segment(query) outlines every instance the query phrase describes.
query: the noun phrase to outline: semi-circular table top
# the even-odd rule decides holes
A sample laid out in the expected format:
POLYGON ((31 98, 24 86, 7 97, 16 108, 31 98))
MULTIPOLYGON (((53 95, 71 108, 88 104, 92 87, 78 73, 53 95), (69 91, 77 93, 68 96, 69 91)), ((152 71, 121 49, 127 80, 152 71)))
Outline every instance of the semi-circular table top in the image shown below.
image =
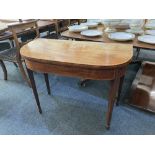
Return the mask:
POLYGON ((25 59, 38 62, 55 64, 75 66, 81 66, 95 68, 108 68, 121 66, 126 65, 131 61, 133 54, 133 46, 129 44, 107 43, 92 42, 86 41, 79 41, 63 40, 49 39, 39 38, 25 45, 21 48, 21 54, 25 59))

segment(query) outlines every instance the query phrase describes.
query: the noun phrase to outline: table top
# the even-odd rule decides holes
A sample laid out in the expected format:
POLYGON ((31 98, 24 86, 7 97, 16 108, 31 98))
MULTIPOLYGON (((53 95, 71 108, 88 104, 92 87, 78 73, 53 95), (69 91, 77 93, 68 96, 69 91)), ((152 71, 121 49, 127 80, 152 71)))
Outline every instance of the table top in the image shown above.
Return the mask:
MULTIPOLYGON (((116 41, 109 39, 107 34, 104 32, 103 31, 103 35, 98 37, 89 37, 83 36, 79 33, 75 32, 77 33, 73 32, 69 32, 69 30, 63 32, 60 34, 64 37, 76 39, 82 40, 93 41, 97 42, 112 43, 119 43, 128 44, 132 44, 134 48, 135 47, 146 49, 151 49, 155 50, 155 45, 144 43, 143 43, 139 41, 138 42, 137 35, 133 41, 123 41, 125 42, 116 41)), ((97 29, 101 31, 105 30, 104 29, 103 26, 99 25, 97 29)))
MULTIPOLYGON (((39 20, 37 21, 39 29, 41 29, 47 26, 50 26, 55 24, 55 21, 51 20, 39 20)), ((3 40, 12 38, 12 33, 7 30, 9 29, 6 29, 4 34, 0 34, 0 40, 3 40)), ((0 20, 2 22, 8 24, 15 23, 19 23, 19 22, 11 20, 0 20)), ((18 32, 21 33, 23 32, 18 32)))
POLYGON ((21 55, 26 59, 44 63, 53 63, 65 65, 75 65, 88 67, 101 68, 116 67, 125 65, 129 63, 133 55, 133 49, 132 45, 128 45, 112 43, 105 43, 103 46, 103 43, 84 41, 77 41, 63 40, 47 39, 39 38, 25 45, 21 48, 21 55))

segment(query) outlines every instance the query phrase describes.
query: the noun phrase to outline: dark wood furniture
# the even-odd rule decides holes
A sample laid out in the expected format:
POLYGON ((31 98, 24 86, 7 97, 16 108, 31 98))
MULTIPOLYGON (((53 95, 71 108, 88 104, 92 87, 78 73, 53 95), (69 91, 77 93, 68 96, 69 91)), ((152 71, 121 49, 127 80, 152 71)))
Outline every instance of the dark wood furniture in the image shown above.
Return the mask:
POLYGON ((21 57, 20 52, 20 48, 26 43, 20 42, 19 43, 19 39, 17 33, 19 31, 23 31, 28 29, 33 30, 36 32, 36 38, 40 37, 39 36, 39 32, 37 22, 38 21, 34 20, 32 21, 28 21, 20 23, 16 23, 8 25, 8 28, 11 33, 12 33, 15 43, 16 46, 14 47, 0 52, 0 55, 1 65, 4 72, 5 78, 6 81, 7 77, 7 71, 5 66, 3 62, 4 61, 14 62, 16 64, 17 62, 20 71, 23 78, 29 85, 30 87, 30 84, 29 79, 28 79, 24 69, 23 64, 22 62, 24 61, 21 57))
POLYGON ((23 46, 20 51, 25 60, 33 91, 37 104, 40 114, 42 111, 39 100, 34 78, 33 75, 33 71, 44 73, 46 83, 49 95, 50 93, 50 89, 48 79, 48 73, 53 73, 62 75, 82 78, 86 79, 105 80, 110 80, 111 85, 110 88, 108 103, 108 108, 106 118, 106 128, 109 128, 112 115, 112 111, 117 94, 117 92, 121 93, 122 82, 127 66, 130 62, 132 58, 133 54, 132 45, 116 44, 105 44, 93 42, 79 41, 60 40, 48 39, 39 38, 23 46))
MULTIPOLYGON (((55 25, 55 29, 56 33, 55 34, 56 34, 54 38, 57 39, 61 39, 62 37, 61 36, 61 32, 62 32, 68 29, 68 27, 71 23, 70 24, 70 19, 63 20, 57 19, 53 19, 55 25)), ((47 35, 47 38, 52 38, 52 40, 54 35, 53 32, 51 35, 50 33, 48 37, 47 35)))
MULTIPOLYGON (((46 20, 40 19, 42 20, 37 20, 37 23, 39 31, 40 32, 44 31, 43 32, 48 30, 48 34, 50 34, 51 30, 56 29, 56 25, 55 20, 46 20)), ((0 37, 0 41, 2 41, 8 39, 11 41, 12 45, 13 46, 14 46, 13 41, 14 38, 12 32, 8 30, 10 29, 8 27, 7 29, 1 30, 0 37)), ((30 35, 29 34, 33 33, 34 35, 34 29, 28 29, 24 30, 19 28, 16 32, 16 33, 20 38, 21 36, 22 41, 28 40, 27 39, 27 37, 28 39, 30 35), (22 39, 23 37, 26 38, 26 39, 22 39)), ((7 25, 12 24, 10 25, 14 24, 16 24, 14 25, 19 24, 26 22, 32 21, 32 19, 26 20, 16 19, 18 20, 13 20, 9 19, 11 20, 0 19, 1 22, 7 24, 7 25)), ((7 71, 5 65, 3 61, 1 61, 0 64, 3 70, 4 74, 4 79, 7 80, 7 71)), ((56 35, 50 35, 50 38, 58 38, 58 35, 57 35, 59 31, 58 32, 56 31, 57 32, 56 35)), ((64 24, 64 20, 58 20, 58 23, 60 23, 64 24)), ((11 49, 9 53, 11 54, 11 49)), ((12 52, 15 53, 15 50, 12 52)), ((76 21, 72 21, 72 23, 74 22, 76 21)), ((15 64, 14 62, 15 66, 18 66, 15 64)), ((32 34, 31 36, 33 36, 32 34)))
MULTIPOLYGON (((37 20, 37 23, 39 31, 42 31, 44 29, 50 29, 50 28, 55 26, 55 22, 52 20, 37 20)), ((12 40, 13 38, 13 36, 11 32, 7 29, 6 31, 5 29, 5 33, 1 34, 0 35, 0 41, 8 39, 12 40)), ((0 21, 4 22, 8 24, 17 24, 22 22, 11 20, 1 20, 0 18, 0 21)), ((17 33, 19 35, 27 34, 29 32, 34 30, 28 29, 24 31, 22 30, 18 30, 17 33)))
POLYGON ((56 28, 57 34, 59 34, 67 30, 68 30, 68 26, 73 25, 76 23, 79 25, 79 23, 80 25, 83 20, 81 19, 66 19, 62 20, 58 19, 60 20, 56 19, 54 20, 56 23, 56 28))
MULTIPOLYGON (((38 26, 39 30, 39 32, 41 32, 48 31, 47 36, 47 38, 58 38, 59 36, 58 34, 58 36, 56 35, 63 31, 67 30, 68 25, 73 24, 76 22, 80 23, 81 20, 75 19, 77 20, 73 20, 67 19, 66 20, 62 19, 54 20, 56 19, 41 19, 37 21, 38 26), (56 31, 56 34, 52 33, 52 31, 56 31)), ((0 35, 0 41, 3 40, 9 39, 13 39, 12 34, 12 33, 7 30, 9 29, 5 29, 5 33, 1 34, 0 35)), ((17 20, 5 20, 0 19, 0 21, 7 24, 14 23, 19 23, 19 19, 17 20)), ((20 35, 23 35, 30 32, 31 31, 27 30, 25 31, 18 31, 19 36, 20 35)), ((30 21, 28 20, 20 20, 20 22, 26 21, 30 21)))
MULTIPOLYGON (((61 36, 61 33, 67 30, 68 28, 68 26, 73 25, 76 23, 80 24, 80 20, 76 19, 71 19, 73 20, 69 19, 54 19, 52 20, 56 23, 55 24, 56 37, 54 37, 54 38, 59 39, 63 39, 65 38, 61 36)), ((54 35, 53 33, 50 35, 46 37, 48 38, 52 38, 52 40, 54 35)))
POLYGON ((150 62, 144 61, 141 66, 141 67, 138 72, 135 79, 132 84, 131 91, 131 93, 129 97, 129 104, 130 104, 139 108, 154 112, 155 112, 155 64, 154 62, 150 62))

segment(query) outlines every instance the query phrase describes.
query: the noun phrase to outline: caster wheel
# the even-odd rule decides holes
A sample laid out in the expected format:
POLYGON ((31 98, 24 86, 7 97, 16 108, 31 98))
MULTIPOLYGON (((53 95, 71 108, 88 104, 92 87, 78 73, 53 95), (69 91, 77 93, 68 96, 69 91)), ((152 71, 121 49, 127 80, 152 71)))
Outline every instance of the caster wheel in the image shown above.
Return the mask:
POLYGON ((86 83, 83 81, 79 81, 78 84, 79 87, 86 87, 86 83))
POLYGON ((85 82, 81 82, 80 86, 81 84, 81 87, 86 87, 86 83, 85 82))

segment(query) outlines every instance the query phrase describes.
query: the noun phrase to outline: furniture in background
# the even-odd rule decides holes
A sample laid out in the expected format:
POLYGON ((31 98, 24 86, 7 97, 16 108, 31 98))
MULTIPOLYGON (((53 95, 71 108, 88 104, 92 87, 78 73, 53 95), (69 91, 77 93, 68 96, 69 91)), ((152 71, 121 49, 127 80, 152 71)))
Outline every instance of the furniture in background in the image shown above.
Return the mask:
MULTIPOLYGON (((86 41, 100 42, 107 43, 117 43, 128 44, 132 44, 134 48, 138 49, 137 50, 137 54, 135 58, 135 60, 137 60, 139 55, 140 49, 155 50, 155 45, 151 44, 149 44, 138 41, 138 37, 137 35, 133 41, 128 41, 124 42, 116 41, 109 39, 107 34, 104 31, 102 36, 94 37, 88 37, 84 36, 79 33, 70 32, 69 30, 66 31, 62 32, 61 35, 63 37, 67 37, 65 38, 72 39, 86 41)), ((98 30, 103 31, 104 27, 101 25, 100 24, 97 28, 98 30)))
POLYGON ((141 67, 138 72, 135 79, 134 80, 132 84, 131 91, 131 93, 129 97, 129 104, 130 104, 136 107, 146 110, 150 111, 155 112, 155 63, 153 62, 144 61, 141 66, 141 67))
MULTIPOLYGON (((77 22, 79 23, 80 20, 74 19, 70 22, 69 18, 68 20, 45 20, 39 19, 41 20, 37 20, 37 22, 39 30, 40 35, 42 38, 42 33, 47 32, 47 35, 45 35, 45 38, 59 38, 64 39, 58 35, 63 29, 64 27, 64 30, 67 29, 68 24, 75 24, 77 22), (56 21, 60 24, 61 30, 55 25, 56 21), (57 33, 52 33, 52 32, 56 32, 57 33)), ((10 32, 8 28, 6 28, 0 31, 0 43, 5 42, 9 43, 11 50, 13 46, 15 46, 13 39, 14 40, 11 30, 10 32)), ((16 32, 17 34, 20 38, 22 42, 26 42, 26 41, 34 38, 36 34, 35 33, 32 29, 29 29, 25 30, 19 30, 16 32)), ((0 22, 7 25, 10 24, 19 24, 23 22, 28 22, 33 20, 31 19, 25 19, 9 20, 1 19, 0 22)), ((7 77, 7 71, 5 65, 3 61, 1 61, 1 65, 4 73, 4 78, 6 81, 7 77)), ((17 67, 16 63, 14 61, 14 65, 17 67)), ((8 50, 6 49, 8 48, 4 49, 2 50, 8 50)))
MULTIPOLYGON (((101 25, 98 25, 97 29, 100 31, 102 31, 103 33, 103 35, 102 36, 92 37, 87 37, 82 35, 78 32, 74 33, 76 32, 71 32, 68 30, 61 33, 62 37, 65 37, 69 39, 73 39, 77 40, 86 41, 98 42, 107 43, 119 43, 127 45, 129 44, 133 45, 133 47, 137 49, 137 53, 135 57, 132 61, 132 63, 139 62, 141 62, 141 60, 138 60, 139 52, 140 54, 140 49, 155 50, 155 45, 145 43, 138 41, 138 37, 136 36, 134 40, 130 41, 120 42, 121 41, 116 41, 109 39, 107 34, 104 32, 103 31, 104 29, 105 28, 101 25)), ((81 80, 79 83, 80 86, 85 86, 87 81, 89 80, 81 80)))
MULTIPOLYGON (((68 30, 61 33, 62 36, 67 38, 70 39, 76 39, 84 41, 102 42, 105 43, 117 43, 128 44, 132 44, 133 46, 133 47, 142 49, 155 50, 155 45, 145 43, 138 41, 137 37, 137 35, 133 41, 124 41, 124 42, 112 40, 108 38, 108 33, 107 35, 104 31, 102 36, 92 37, 88 37, 81 35, 78 31, 77 33, 73 32, 71 32, 68 30)), ((101 25, 100 24, 97 28, 99 31, 103 31, 104 27, 101 25)))
MULTIPOLYGON (((5 41, 0 41, 0 52, 4 50, 12 48, 12 44, 11 44, 10 40, 3 40, 5 41)), ((4 75, 4 80, 7 80, 7 71, 4 63, 1 59, 0 62, 0 64, 2 68, 4 75)))
POLYGON ((23 46, 20 51, 21 54, 24 58, 26 63, 27 69, 38 108, 40 113, 42 113, 42 111, 37 91, 33 74, 33 71, 38 72, 44 73, 48 94, 50 94, 50 88, 48 80, 48 73, 53 73, 62 75, 66 76, 77 77, 86 79, 103 80, 110 80, 111 86, 110 84, 110 89, 108 103, 108 108, 106 118, 106 128, 108 129, 110 126, 110 122, 111 120, 113 107, 117 96, 117 100, 119 100, 122 85, 126 69, 132 58, 133 52, 132 45, 115 44, 105 44, 93 42, 79 41, 62 40, 48 39, 39 38, 23 46), (116 95, 118 91, 118 96, 116 95))
POLYGON ((83 20, 81 19, 69 19, 59 20, 55 19, 56 25, 56 30, 58 34, 59 34, 67 30, 68 30, 68 26, 77 24, 80 25, 83 20))
POLYGON ((4 66, 5 66, 3 62, 4 61, 14 62, 16 64, 17 62, 20 71, 23 78, 29 85, 30 87, 30 84, 29 79, 28 79, 24 69, 23 64, 22 62, 24 61, 21 56, 20 53, 20 48, 25 44, 29 42, 28 40, 26 43, 24 43, 19 41, 19 36, 17 35, 19 31, 23 31, 24 34, 24 30, 30 29, 31 31, 35 31, 36 33, 36 38, 40 37, 39 36, 39 32, 37 22, 36 20, 32 20, 34 21, 29 21, 18 23, 16 23, 9 25, 8 26, 9 31, 12 33, 15 44, 15 45, 16 46, 11 48, 0 52, 0 58, 2 67, 5 74, 6 80, 7 78, 7 71, 4 66))
MULTIPOLYGON (((38 19, 38 25, 40 36, 40 37, 45 38, 49 38, 47 37, 51 36, 51 38, 56 38, 56 35, 52 35, 55 34, 54 31, 55 33, 55 24, 54 20, 50 20, 38 19), (49 34, 53 34, 51 35, 49 34)), ((31 39, 33 39, 35 35, 36 34, 32 31, 27 31, 27 33, 23 34, 21 34, 21 40, 24 41, 31 39)), ((21 20, 21 22, 33 20, 35 19, 28 19, 30 20, 26 19, 28 20, 21 20)))
MULTIPOLYGON (((41 19, 37 21, 38 26, 39 30, 40 33, 47 32, 48 32, 46 37, 53 38, 57 38, 57 34, 53 31, 59 32, 60 30, 56 30, 56 20, 50 19, 41 19)), ((13 39, 12 34, 12 33, 7 30, 9 29, 5 29, 5 33, 1 34, 0 35, 0 41, 8 39, 12 40, 13 39)), ((61 28, 61 33, 62 31, 62 30, 66 30, 67 28, 67 21, 69 20, 63 20, 59 19, 57 20, 61 28), (63 28, 64 27, 66 28, 63 28)), ((31 32, 33 31, 28 30, 24 31, 24 34, 23 31, 19 31, 18 34, 19 35, 23 38, 23 42, 24 41, 28 38, 29 38, 29 35, 26 39, 22 37, 24 36, 23 35, 27 36, 29 33, 33 33, 31 32)), ((1 22, 8 24, 16 23, 20 23, 18 18, 18 20, 5 20, 0 19, 0 23, 1 22)), ((78 19, 71 19, 71 24, 81 23, 81 21, 86 21, 83 19, 84 20, 78 19)))
MULTIPOLYGON (((37 21, 39 32, 40 32, 49 31, 47 30, 52 31, 54 27, 54 31, 55 29, 55 22, 52 20, 37 20, 37 21)), ((9 30, 8 32, 8 27, 5 31, 5 33, 1 34, 0 35, 0 41, 7 40, 5 39, 13 40, 13 36, 11 32, 9 30)), ((30 30, 32 29, 28 29, 24 31, 21 31, 23 30, 17 32, 18 36, 23 37, 23 35, 26 35, 34 31, 30 30)), ((0 18, 0 22, 5 22, 7 24, 21 23, 22 22, 10 20, 1 20, 0 18)), ((27 39, 23 39, 24 41, 27 39)), ((23 21, 26 22, 28 21, 23 21)))
POLYGON ((49 38, 54 39, 52 38, 59 39, 63 39, 62 35, 61 37, 61 32, 66 31, 68 28, 69 25, 70 27, 71 21, 70 19, 63 20, 61 19, 53 19, 55 27, 55 32, 53 33, 49 33, 49 35, 45 38, 51 39, 49 38))
POLYGON ((55 20, 55 28, 58 40, 59 39, 61 39, 61 32, 62 32, 68 29, 68 27, 70 24, 70 19, 63 20, 63 21, 55 19, 54 22, 55 20))
POLYGON ((50 38, 54 39, 52 38, 59 39, 67 39, 63 37, 61 35, 62 31, 63 32, 67 30, 68 30, 68 26, 78 24, 78 25, 82 23, 80 22, 86 21, 83 19, 84 20, 80 19, 53 19, 53 20, 55 23, 55 32, 57 33, 52 33, 45 38, 50 38))

